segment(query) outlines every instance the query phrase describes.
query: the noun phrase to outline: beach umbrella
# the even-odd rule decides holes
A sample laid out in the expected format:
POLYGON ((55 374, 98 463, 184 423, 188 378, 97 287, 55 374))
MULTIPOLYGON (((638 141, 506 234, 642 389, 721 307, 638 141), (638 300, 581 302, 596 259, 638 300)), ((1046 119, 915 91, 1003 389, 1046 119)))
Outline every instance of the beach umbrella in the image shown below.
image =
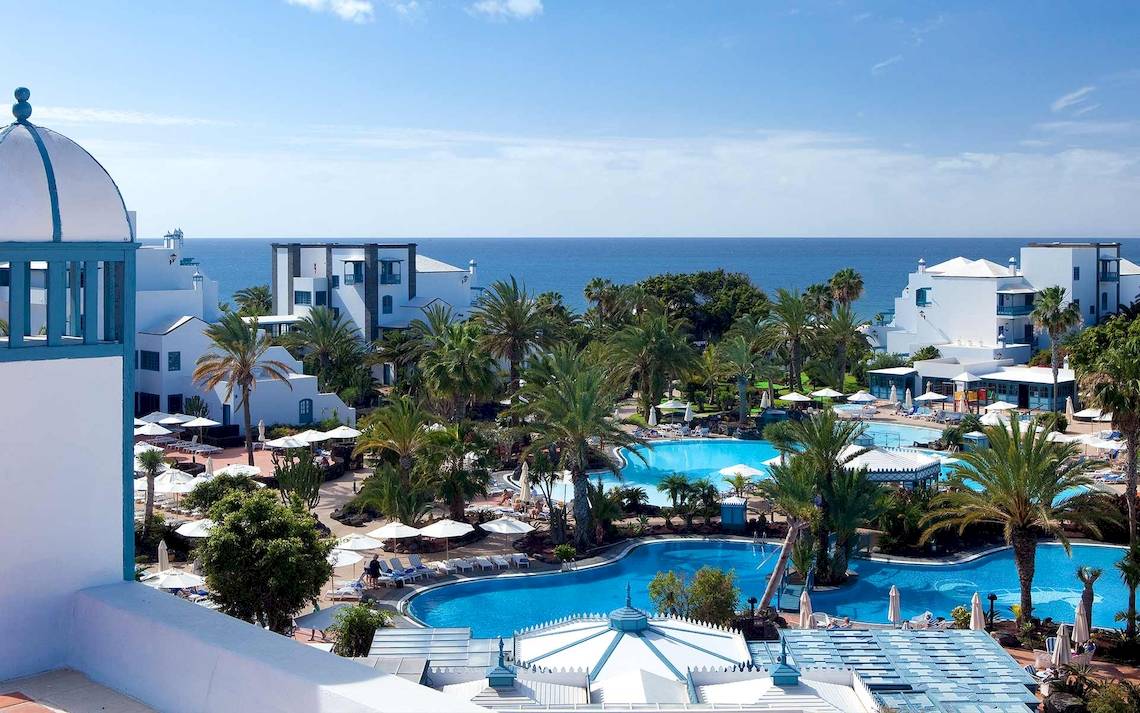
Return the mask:
POLYGON ((889 593, 888 616, 888 620, 891 624, 898 625, 902 623, 901 604, 901 595, 896 585, 892 585, 889 593))
POLYGON ((1018 409, 1016 405, 1008 402, 999 400, 984 407, 987 412, 996 412, 1013 410, 1018 409))
POLYGON ((987 426, 995 426, 1007 424, 1008 420, 999 412, 988 412, 979 419, 981 424, 987 426))
POLYGON ((202 586, 205 582, 204 578, 198 575, 191 573, 167 568, 146 579, 147 582, 160 589, 177 589, 194 588, 202 586))
POLYGON ((660 404, 659 408, 663 410, 681 410, 685 408, 687 402, 684 402, 674 398, 675 399, 670 399, 660 404))
POLYGON ((161 420, 170 417, 171 414, 159 411, 154 411, 138 419, 148 423, 156 423, 161 420))
POLYGON ((147 451, 163 451, 163 448, 149 443, 141 442, 134 444, 133 451, 135 456, 147 451))
POLYGON ((1090 639, 1090 635, 1087 612, 1083 599, 1080 599, 1076 609, 1073 642, 1078 645, 1083 644, 1090 639))
POLYGON ((985 630, 986 625, 984 612, 982 606, 980 594, 976 591, 972 597, 971 608, 971 613, 969 626, 970 630, 981 631, 985 630))
POLYGON ((368 533, 368 537, 380 540, 390 540, 403 539, 420 536, 420 531, 414 527, 408 526, 397 520, 395 520, 375 529, 368 533))
POLYGON ((846 399, 848 403, 872 403, 877 401, 877 398, 864 390, 860 390, 846 399))
POLYGON ((693 413, 691 403, 687 403, 684 412, 683 421, 687 423, 693 421, 693 413))
POLYGON ((1056 644, 1051 659, 1055 667, 1060 667, 1069 664, 1072 658, 1072 644, 1070 638, 1069 628, 1067 624, 1061 624, 1058 630, 1056 644))
POLYGON ((947 396, 933 392, 927 390, 927 392, 915 398, 915 401, 920 402, 944 402, 948 400, 947 396))
POLYGON ((358 437, 363 433, 360 431, 345 425, 341 425, 325 433, 325 435, 333 439, 340 439, 344 440, 353 439, 358 437))
POLYGON ((327 558, 328 562, 334 569, 357 564, 365 558, 355 551, 340 549, 332 549, 327 558))
POLYGON ((760 408, 763 409, 767 409, 771 407, 771 401, 770 394, 768 390, 764 390, 761 397, 760 408))
POLYGON ((1073 400, 1071 396, 1067 396, 1065 402, 1065 413, 1066 419, 1070 424, 1075 420, 1075 416, 1073 400))
POLYGON ((1098 422, 1111 423, 1113 420, 1113 413, 1109 412, 1107 413, 1103 413, 1095 418, 1094 420, 1098 422))
MULTIPOLYGON (((745 464, 736 464, 719 469, 718 473, 723 476, 729 477, 736 475, 742 475, 749 478, 760 477, 766 475, 766 472, 745 464)), ((779 456, 775 459, 779 462, 779 456)))
POLYGON ((651 407, 650 413, 648 421, 648 425, 652 427, 656 426, 658 423, 658 413, 656 407, 651 407))
POLYGON ((809 396, 820 398, 829 398, 827 399, 839 398, 843 396, 843 394, 831 388, 825 388, 811 392, 809 396))
POLYGON ((285 436, 280 438, 271 440, 265 442, 265 446, 275 449, 305 448, 309 446, 308 442, 301 440, 294 436, 285 436))
POLYGON ((139 418, 134 418, 134 427, 138 428, 137 427, 145 425, 147 422, 139 418))
POLYGON ((509 516, 503 516, 499 518, 479 525, 480 529, 497 534, 526 534, 532 532, 535 528, 529 524, 509 516))
POLYGON ((185 537, 197 539, 207 537, 215 525, 214 521, 208 518, 204 518, 199 520, 191 521, 181 524, 174 532, 185 537))
POLYGON ((249 477, 253 477, 261 475, 261 469, 255 466, 251 466, 244 464, 236 463, 222 467, 215 472, 215 475, 240 476, 249 477))
POLYGON ((470 524, 458 522, 448 519, 442 519, 420 530, 421 535, 434 539, 445 539, 445 558, 449 557, 449 538, 462 536, 474 531, 474 529, 470 524))
POLYGON ((259 437, 258 440, 262 442, 266 441, 265 424, 262 418, 258 423, 258 433, 259 437))
POLYGON ((351 534, 339 538, 336 543, 335 548, 344 550, 359 551, 378 549, 383 548, 383 543, 375 538, 369 536, 357 534, 351 534))
POLYGON ((531 492, 531 488, 529 470, 529 465, 525 460, 521 466, 519 482, 520 501, 526 503, 530 502, 531 492))
POLYGON ((327 440, 331 437, 326 433, 310 429, 297 434, 292 437, 309 445, 327 440))
POLYGON ((134 436, 154 437, 168 435, 172 432, 172 431, 156 423, 147 423, 146 425, 139 427, 134 430, 134 436))
POLYGON ((802 629, 812 629, 812 613, 813 615, 812 605, 807 588, 804 588, 801 593, 799 601, 799 627, 802 629))
POLYGON ((198 417, 181 424, 183 428, 206 428, 221 425, 219 422, 203 417, 198 417))
POLYGON ((1081 436, 1074 434, 1068 434, 1055 431, 1051 431, 1047 436, 1047 441, 1061 443, 1077 441, 1081 440, 1081 436))
POLYGON ((1088 408, 1075 412, 1073 415, 1075 419, 1088 419, 1090 420, 1099 418, 1102 413, 1100 409, 1096 408, 1088 408))
POLYGON ((904 401, 904 405, 905 409, 909 411, 913 409, 913 402, 911 389, 909 387, 905 389, 904 401))
POLYGON ((204 475, 205 477, 209 478, 214 476, 214 465, 213 461, 212 456, 208 456, 205 466, 204 475))
POLYGON ((785 401, 793 403, 810 403, 812 399, 797 392, 793 391, 779 397, 779 399, 785 401))
MULTIPOLYGON (((169 469, 154 477, 154 493, 183 494, 190 492, 201 481, 184 472, 173 469, 169 469)), ((134 491, 143 493, 147 488, 147 477, 141 477, 134 480, 134 491)))
POLYGON ((157 421, 158 425, 169 426, 173 426, 178 427, 191 420, 193 420, 193 417, 185 416, 177 414, 171 414, 157 421))
POLYGON ((892 402, 898 402, 898 393, 896 384, 892 384, 890 389, 889 394, 888 400, 892 402))
POLYGON ((170 567, 168 547, 164 539, 162 540, 158 546, 157 551, 157 556, 159 568, 159 571, 168 570, 170 567))

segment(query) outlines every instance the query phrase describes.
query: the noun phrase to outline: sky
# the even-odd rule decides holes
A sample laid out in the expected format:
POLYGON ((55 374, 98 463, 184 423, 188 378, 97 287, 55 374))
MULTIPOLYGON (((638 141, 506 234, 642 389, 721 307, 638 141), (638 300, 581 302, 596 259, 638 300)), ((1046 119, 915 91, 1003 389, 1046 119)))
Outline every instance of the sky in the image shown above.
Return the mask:
POLYGON ((1125 237, 1140 232, 1140 4, 1133 2, 901 2, 714 0, 203 0, 175 3, 39 0, 4 3, 6 34, 0 88, 30 87, 34 122, 58 130, 87 147, 115 177, 146 238, 178 225, 193 237, 729 236, 900 236, 1125 237))

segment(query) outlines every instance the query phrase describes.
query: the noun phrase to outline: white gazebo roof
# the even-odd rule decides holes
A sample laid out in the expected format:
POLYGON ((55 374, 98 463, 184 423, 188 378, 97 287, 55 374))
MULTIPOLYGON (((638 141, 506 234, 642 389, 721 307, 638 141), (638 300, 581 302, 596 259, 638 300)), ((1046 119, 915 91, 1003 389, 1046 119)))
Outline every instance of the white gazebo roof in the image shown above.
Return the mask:
MULTIPOLYGON (((855 457, 846 464, 847 469, 867 468, 869 479, 876 481, 896 482, 935 479, 939 476, 941 465, 939 459, 914 450, 883 448, 869 448, 863 453, 855 457)), ((844 450, 843 457, 864 449, 859 446, 851 445, 844 450)))

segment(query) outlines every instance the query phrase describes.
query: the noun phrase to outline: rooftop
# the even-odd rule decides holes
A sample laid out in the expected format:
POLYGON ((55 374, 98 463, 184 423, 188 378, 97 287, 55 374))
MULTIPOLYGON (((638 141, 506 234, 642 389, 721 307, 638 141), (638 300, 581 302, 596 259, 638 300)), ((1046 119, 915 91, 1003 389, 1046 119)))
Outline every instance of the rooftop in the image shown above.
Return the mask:
MULTIPOLYGON (((1003 368, 999 371, 982 374, 981 378, 986 380, 1015 382, 1052 385, 1052 370, 1047 367, 1009 366, 1003 368)), ((1075 381, 1075 373, 1072 369, 1062 368, 1058 370, 1058 382, 1062 383, 1075 381)))
POLYGON ((925 272, 947 277, 960 277, 983 278, 1011 277, 1008 266, 1000 265, 992 261, 984 259, 971 260, 960 256, 927 268, 925 272))

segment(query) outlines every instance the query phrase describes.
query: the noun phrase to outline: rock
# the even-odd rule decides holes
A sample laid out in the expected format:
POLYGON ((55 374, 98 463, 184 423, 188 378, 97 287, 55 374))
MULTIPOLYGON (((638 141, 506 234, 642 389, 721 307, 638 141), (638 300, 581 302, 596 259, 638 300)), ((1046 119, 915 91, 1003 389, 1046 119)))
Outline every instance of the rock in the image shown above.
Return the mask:
POLYGON ((997 634, 996 639, 1001 646, 1007 648, 1019 648, 1021 644, 1018 638, 1011 634, 1002 632, 1004 633, 997 634))
POLYGON ((1083 700, 1076 696, 1068 693, 1053 693, 1045 699, 1044 708, 1045 713, 1086 713, 1087 708, 1083 700))

